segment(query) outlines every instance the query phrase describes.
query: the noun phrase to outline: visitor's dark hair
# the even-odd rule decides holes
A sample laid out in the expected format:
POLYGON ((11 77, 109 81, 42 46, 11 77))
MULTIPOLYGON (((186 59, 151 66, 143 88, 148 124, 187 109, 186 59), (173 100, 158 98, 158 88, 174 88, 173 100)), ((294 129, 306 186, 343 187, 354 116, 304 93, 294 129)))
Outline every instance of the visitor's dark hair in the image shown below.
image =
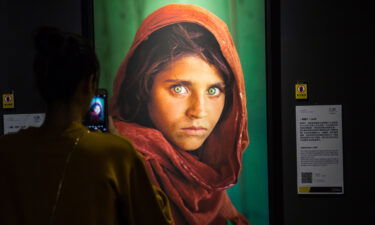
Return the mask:
POLYGON ((77 34, 65 32, 53 27, 42 27, 37 30, 35 34, 34 41, 36 52, 34 63, 34 74, 36 79, 36 83, 41 95, 47 103, 47 104, 56 101, 62 101, 67 102, 71 99, 75 92, 78 84, 85 78, 87 78, 94 73, 96 82, 99 80, 99 63, 94 50, 89 41, 83 37, 77 34))
POLYGON ((186 55, 195 55, 200 57, 213 66, 219 71, 225 83, 226 88, 225 93, 225 106, 221 118, 223 118, 230 108, 232 103, 232 72, 227 62, 221 52, 220 47, 215 38, 207 29, 197 24, 184 22, 166 26, 154 32, 135 49, 134 53, 130 58, 127 65, 125 73, 125 77, 119 89, 119 98, 117 103, 119 106, 122 119, 150 127, 152 126, 147 109, 147 104, 149 100, 149 96, 153 83, 156 74, 162 71, 168 65, 175 60, 186 55))

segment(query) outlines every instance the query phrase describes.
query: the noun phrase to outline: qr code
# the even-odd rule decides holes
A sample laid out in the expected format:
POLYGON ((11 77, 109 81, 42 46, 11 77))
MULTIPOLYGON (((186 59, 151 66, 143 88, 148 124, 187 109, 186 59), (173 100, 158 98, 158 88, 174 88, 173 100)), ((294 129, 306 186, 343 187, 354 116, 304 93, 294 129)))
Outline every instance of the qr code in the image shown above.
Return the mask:
POLYGON ((312 183, 312 173, 310 172, 303 172, 301 173, 302 177, 302 183, 312 183))

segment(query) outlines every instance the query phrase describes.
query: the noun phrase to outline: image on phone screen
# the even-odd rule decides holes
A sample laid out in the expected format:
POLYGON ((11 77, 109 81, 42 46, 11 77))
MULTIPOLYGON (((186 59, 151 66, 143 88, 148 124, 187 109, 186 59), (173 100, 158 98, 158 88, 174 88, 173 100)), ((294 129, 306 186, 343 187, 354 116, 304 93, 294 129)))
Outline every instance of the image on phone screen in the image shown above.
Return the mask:
POLYGON ((108 132, 107 123, 107 94, 105 90, 101 89, 99 89, 97 94, 93 97, 90 103, 89 109, 84 119, 84 125, 88 128, 92 130, 100 130, 104 132, 108 132))

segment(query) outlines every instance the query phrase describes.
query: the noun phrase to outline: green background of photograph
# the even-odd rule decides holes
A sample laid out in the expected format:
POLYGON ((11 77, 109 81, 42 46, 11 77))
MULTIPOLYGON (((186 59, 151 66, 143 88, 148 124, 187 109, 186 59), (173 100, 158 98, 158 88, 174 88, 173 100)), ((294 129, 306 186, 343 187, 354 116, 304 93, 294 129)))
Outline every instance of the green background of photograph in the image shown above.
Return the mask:
POLYGON ((244 74, 247 97, 248 120, 250 143, 244 154, 241 175, 238 183, 227 191, 237 209, 254 225, 269 225, 268 198, 267 140, 266 101, 265 20, 265 0, 182 0, 178 1, 164 0, 94 0, 94 17, 95 45, 101 65, 101 72, 100 87, 108 90, 111 97, 113 81, 120 63, 125 57, 137 29, 144 18, 155 10, 167 4, 174 3, 184 3, 198 5, 212 12, 224 21, 228 26, 233 38, 242 63, 244 74))

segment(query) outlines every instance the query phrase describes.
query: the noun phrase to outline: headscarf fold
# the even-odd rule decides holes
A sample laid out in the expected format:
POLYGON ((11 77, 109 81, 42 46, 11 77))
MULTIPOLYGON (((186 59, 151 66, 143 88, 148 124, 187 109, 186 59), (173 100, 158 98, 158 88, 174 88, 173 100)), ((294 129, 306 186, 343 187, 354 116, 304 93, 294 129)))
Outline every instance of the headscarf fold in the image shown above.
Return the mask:
POLYGON ((176 224, 202 225, 209 224, 219 225, 224 224, 227 219, 237 224, 248 224, 245 218, 235 209, 225 191, 236 183, 241 169, 242 154, 249 142, 248 136, 246 102, 243 73, 238 54, 226 24, 211 12, 197 6, 185 4, 170 4, 156 10, 145 19, 137 31, 132 45, 125 59, 121 64, 114 82, 113 95, 110 101, 110 111, 115 121, 115 125, 120 134, 130 138, 138 151, 142 153, 149 173, 154 183, 162 188, 170 199, 176 224), (125 122, 120 112, 118 101, 121 95, 119 91, 126 74, 126 67, 130 58, 140 43, 148 38, 151 33, 163 27, 182 22, 188 22, 197 24, 207 29, 216 39, 223 55, 231 69, 234 77, 232 107, 227 116, 217 124, 215 128, 205 142, 202 152, 199 157, 185 151, 175 149, 165 138, 161 132, 152 128, 143 127, 137 124, 125 122))

